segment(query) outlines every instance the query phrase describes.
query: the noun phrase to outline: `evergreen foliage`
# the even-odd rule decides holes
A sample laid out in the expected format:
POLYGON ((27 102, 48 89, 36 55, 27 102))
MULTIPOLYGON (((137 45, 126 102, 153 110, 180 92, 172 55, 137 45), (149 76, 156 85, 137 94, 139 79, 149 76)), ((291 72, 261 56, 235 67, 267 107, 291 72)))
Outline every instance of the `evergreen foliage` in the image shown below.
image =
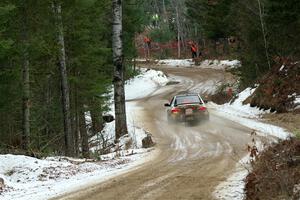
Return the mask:
MULTIPOLYGON (((47 153, 64 154, 64 128, 61 101, 61 88, 59 68, 57 32, 53 2, 60 2, 62 7, 63 34, 64 34, 66 57, 70 94, 72 131, 75 139, 75 150, 77 155, 88 155, 80 151, 82 136, 80 132, 85 129, 92 135, 92 130, 101 131, 82 121, 82 115, 89 111, 92 116, 93 124, 102 127, 102 113, 107 110, 105 93, 107 93, 112 83, 112 75, 113 71, 112 62, 111 37, 112 31, 111 23, 112 9, 111 1, 101 0, 45 0, 41 1, 27 0, 23 1, 11 0, 2 0, 0 4, 0 90, 1 97, 0 102, 0 152, 19 152, 22 144, 22 77, 23 47, 28 50, 30 81, 30 108, 31 112, 30 119, 30 144, 26 153, 34 154, 39 153, 47 153), (24 10, 26 11, 27 17, 28 44, 22 43, 22 31, 24 27, 24 10)), ((141 30, 143 21, 139 18, 141 14, 140 1, 131 0, 126 2, 124 11, 126 28, 124 36, 126 49, 125 54, 126 58, 130 59, 136 55, 133 40, 136 32, 141 30)))
POLYGON ((285 1, 275 0, 259 0, 251 1, 239 0, 235 1, 229 0, 186 0, 187 12, 188 18, 191 24, 195 25, 198 31, 196 36, 206 40, 208 39, 217 41, 221 38, 229 38, 233 36, 237 37, 238 47, 238 58, 242 61, 243 65, 241 69, 242 80, 242 84, 246 86, 254 82, 259 77, 266 73, 274 62, 274 58, 278 57, 283 58, 288 58, 294 60, 299 60, 300 23, 300 2, 296 0, 289 0, 285 1))

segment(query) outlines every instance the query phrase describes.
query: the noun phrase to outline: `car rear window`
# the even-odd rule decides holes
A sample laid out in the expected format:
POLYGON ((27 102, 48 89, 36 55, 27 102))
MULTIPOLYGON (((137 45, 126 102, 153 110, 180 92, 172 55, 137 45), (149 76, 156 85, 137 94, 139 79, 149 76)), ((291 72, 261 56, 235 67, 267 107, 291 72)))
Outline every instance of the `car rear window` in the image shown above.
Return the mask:
POLYGON ((178 105, 183 104, 199 103, 202 103, 199 98, 199 97, 195 95, 196 96, 177 96, 175 103, 176 104, 178 105))

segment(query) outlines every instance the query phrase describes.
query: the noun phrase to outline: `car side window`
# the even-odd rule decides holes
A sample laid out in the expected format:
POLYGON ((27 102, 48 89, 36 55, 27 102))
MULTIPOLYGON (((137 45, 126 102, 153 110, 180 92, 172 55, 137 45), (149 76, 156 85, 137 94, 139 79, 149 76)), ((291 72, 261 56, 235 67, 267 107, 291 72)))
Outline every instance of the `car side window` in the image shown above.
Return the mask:
POLYGON ((174 102, 174 106, 177 106, 177 99, 175 99, 174 102))
POLYGON ((175 97, 173 97, 170 102, 170 105, 172 105, 175 97))
POLYGON ((200 104, 204 104, 204 103, 203 99, 199 96, 198 95, 200 102, 200 104))
POLYGON ((176 103, 176 98, 174 96, 170 102, 170 105, 172 105, 176 103))

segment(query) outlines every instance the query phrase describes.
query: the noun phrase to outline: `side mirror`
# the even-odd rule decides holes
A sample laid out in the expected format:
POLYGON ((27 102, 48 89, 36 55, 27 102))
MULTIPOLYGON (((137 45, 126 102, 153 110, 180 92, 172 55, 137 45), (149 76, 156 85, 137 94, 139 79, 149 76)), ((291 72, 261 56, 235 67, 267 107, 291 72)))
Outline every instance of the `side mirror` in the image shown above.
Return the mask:
POLYGON ((203 100, 204 103, 208 103, 208 100, 203 100))
POLYGON ((170 107, 170 104, 169 103, 165 103, 164 106, 166 107, 170 107))

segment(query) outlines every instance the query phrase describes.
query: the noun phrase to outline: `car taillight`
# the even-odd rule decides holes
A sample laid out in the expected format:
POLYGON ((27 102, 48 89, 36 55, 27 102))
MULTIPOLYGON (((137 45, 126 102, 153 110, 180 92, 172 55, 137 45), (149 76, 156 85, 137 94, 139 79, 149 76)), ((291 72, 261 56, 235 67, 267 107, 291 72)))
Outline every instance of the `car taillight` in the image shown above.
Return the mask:
POLYGON ((178 108, 172 108, 171 112, 174 113, 179 113, 180 111, 180 109, 178 108))
POLYGON ((200 107, 199 108, 200 111, 205 111, 206 109, 206 107, 202 106, 200 107))

